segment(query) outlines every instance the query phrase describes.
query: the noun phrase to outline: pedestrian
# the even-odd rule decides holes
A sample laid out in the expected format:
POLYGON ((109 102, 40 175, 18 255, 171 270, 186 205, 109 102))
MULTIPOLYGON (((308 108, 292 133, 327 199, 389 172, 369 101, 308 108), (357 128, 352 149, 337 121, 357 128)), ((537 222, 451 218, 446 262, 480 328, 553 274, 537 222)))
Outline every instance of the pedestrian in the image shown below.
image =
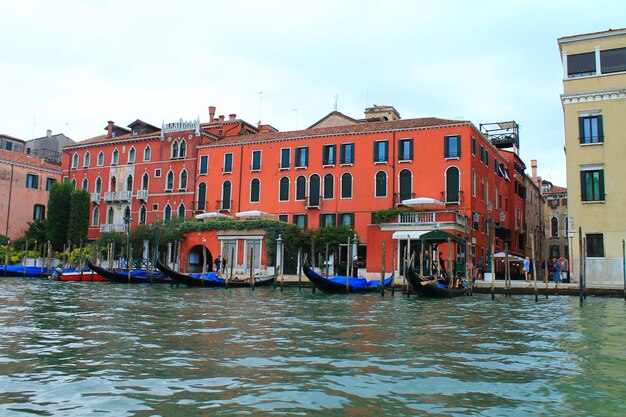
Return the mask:
POLYGON ((561 267, 557 259, 558 258, 553 258, 553 266, 554 270, 553 275, 553 281, 558 284, 561 280, 561 267))
POLYGON ((477 264, 477 271, 476 280, 483 280, 484 268, 484 257, 481 257, 477 264))
POLYGON ((220 256, 219 255, 215 257, 214 262, 214 273, 218 274, 220 272, 220 268, 221 264, 220 256))
POLYGON ((438 255, 439 262, 439 266, 440 274, 444 276, 448 276, 447 271, 445 266, 445 262, 443 259, 442 254, 440 251, 438 255))
POLYGON ((352 263, 353 263, 352 268, 353 266, 353 275, 355 278, 358 277, 358 257, 356 254, 353 258, 352 263))
POLYGON ((530 258, 527 256, 526 256, 523 262, 523 271, 525 275, 525 279, 526 281, 530 281, 531 272, 530 269, 530 258))

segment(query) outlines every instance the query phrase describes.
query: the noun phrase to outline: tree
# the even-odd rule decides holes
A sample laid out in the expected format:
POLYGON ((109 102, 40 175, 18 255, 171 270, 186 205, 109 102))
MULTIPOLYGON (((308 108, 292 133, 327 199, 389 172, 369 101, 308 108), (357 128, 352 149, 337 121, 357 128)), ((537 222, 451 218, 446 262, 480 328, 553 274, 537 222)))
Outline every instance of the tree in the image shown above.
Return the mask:
POLYGON ((69 222, 71 207, 71 194, 73 189, 70 183, 66 181, 62 183, 56 183, 51 187, 48 203, 48 218, 46 224, 46 233, 47 239, 51 241, 52 247, 56 250, 62 250, 67 237, 67 233, 69 222))
POLYGON ((73 242, 76 246, 82 241, 86 241, 89 222, 90 208, 90 194, 84 190, 73 190, 70 195, 70 213, 67 231, 67 240, 73 242))

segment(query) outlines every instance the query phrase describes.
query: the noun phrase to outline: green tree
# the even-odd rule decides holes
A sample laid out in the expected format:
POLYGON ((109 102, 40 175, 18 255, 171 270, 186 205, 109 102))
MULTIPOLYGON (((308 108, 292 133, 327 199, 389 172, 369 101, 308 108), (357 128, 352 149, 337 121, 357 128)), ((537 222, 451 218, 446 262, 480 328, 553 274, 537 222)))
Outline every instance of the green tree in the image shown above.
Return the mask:
POLYGON ((69 223, 71 207, 71 194, 73 189, 70 183, 66 181, 62 183, 56 183, 51 187, 48 203, 48 218, 46 224, 46 233, 47 239, 51 241, 53 249, 58 251, 62 249, 67 237, 67 232, 69 223))
POLYGON ((67 240, 78 246, 81 241, 86 241, 89 222, 90 208, 90 194, 84 190, 73 190, 70 195, 70 212, 67 233, 67 240))

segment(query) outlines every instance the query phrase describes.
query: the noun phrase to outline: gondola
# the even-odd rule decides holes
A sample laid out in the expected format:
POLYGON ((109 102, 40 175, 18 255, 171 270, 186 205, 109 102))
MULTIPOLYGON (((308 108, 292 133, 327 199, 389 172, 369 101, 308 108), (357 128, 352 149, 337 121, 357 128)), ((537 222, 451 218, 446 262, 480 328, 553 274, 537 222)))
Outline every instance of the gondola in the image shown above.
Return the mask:
POLYGON ((24 267, 23 265, 0 265, 0 276, 17 277, 43 278, 47 277, 51 269, 41 266, 28 266, 24 267))
POLYGON ((157 271, 152 272, 143 270, 130 270, 130 280, 127 272, 123 271, 116 271, 110 270, 94 265, 91 261, 87 261, 88 267, 97 274, 113 282, 120 283, 127 283, 138 284, 145 283, 152 284, 169 283, 172 281, 164 274, 157 271))
POLYGON ((436 280, 431 280, 417 274, 412 265, 408 265, 407 270, 406 277, 411 287, 420 297, 433 298, 446 298, 457 297, 467 295, 468 292, 466 287, 456 288, 449 288, 437 283, 436 280))
MULTIPOLYGON (((341 276, 335 276, 328 278, 317 273, 309 266, 307 262, 304 262, 302 266, 302 271, 315 287, 326 293, 360 293, 380 291, 380 280, 366 280, 365 278, 361 278, 341 276), (346 286, 346 280, 348 281, 346 286)), ((393 280, 393 276, 391 276, 384 280, 384 286, 389 286, 393 280)))
MULTIPOLYGON (((204 274, 198 273, 188 274, 175 271, 158 261, 157 260, 156 267, 173 281, 189 286, 200 287, 209 287, 234 288, 251 287, 251 282, 237 279, 237 280, 227 280, 218 276, 212 272, 208 272, 204 274)), ((275 279, 275 275, 263 277, 255 277, 255 287, 262 286, 268 286, 273 284, 275 279)))

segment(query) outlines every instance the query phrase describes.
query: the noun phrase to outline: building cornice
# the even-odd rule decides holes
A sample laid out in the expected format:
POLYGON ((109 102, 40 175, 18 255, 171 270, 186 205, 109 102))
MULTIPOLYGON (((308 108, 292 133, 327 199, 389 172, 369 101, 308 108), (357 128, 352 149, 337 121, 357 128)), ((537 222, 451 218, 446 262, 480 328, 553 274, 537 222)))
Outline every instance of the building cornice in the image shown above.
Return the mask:
POLYGON ((0 159, 0 163, 11 165, 18 167, 25 168, 30 170, 34 170, 53 174, 60 175, 62 174, 62 170, 60 168, 58 171, 52 170, 48 168, 36 165, 31 165, 17 162, 8 160, 0 159))
POLYGON ((592 102, 622 99, 626 99, 626 89, 613 89, 615 90, 596 91, 586 92, 567 94, 562 94, 561 97, 562 104, 565 105, 592 102))

